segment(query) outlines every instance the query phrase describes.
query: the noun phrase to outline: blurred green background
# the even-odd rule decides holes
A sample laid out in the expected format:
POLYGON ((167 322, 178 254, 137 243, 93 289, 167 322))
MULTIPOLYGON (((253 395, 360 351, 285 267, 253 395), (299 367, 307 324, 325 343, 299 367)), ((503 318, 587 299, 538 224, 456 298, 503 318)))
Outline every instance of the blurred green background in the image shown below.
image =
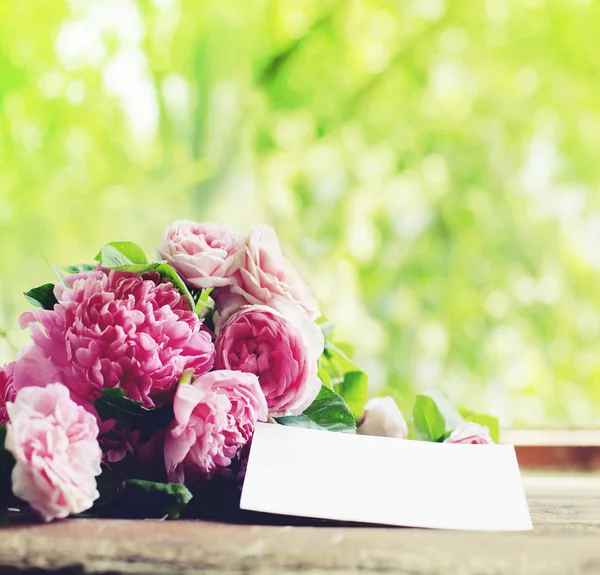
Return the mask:
POLYGON ((271 223, 278 231, 288 253, 307 277, 329 318, 339 322, 338 338, 355 343, 357 360, 370 374, 373 394, 391 393, 405 408, 420 389, 441 388, 453 401, 500 416, 504 426, 585 427, 600 423, 600 169, 600 94, 600 3, 554 0, 416 0, 412 1, 254 0, 6 0, 0 3, 0 326, 0 361, 11 359, 28 334, 17 329, 17 315, 28 307, 21 292, 54 278, 48 263, 64 264, 91 259, 106 241, 128 239, 151 251, 173 219, 218 220, 245 230, 255 222, 271 223))

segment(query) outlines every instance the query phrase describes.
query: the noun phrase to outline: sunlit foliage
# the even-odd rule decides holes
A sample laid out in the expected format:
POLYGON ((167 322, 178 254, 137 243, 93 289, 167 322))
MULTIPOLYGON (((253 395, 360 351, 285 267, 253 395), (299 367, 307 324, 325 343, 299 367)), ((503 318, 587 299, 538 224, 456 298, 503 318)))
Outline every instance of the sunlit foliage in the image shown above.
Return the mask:
POLYGON ((63 264, 90 259, 105 241, 130 239, 152 250, 165 226, 176 218, 215 219, 243 228, 261 220, 275 226, 295 263, 306 273, 329 318, 338 322, 338 337, 355 343, 357 360, 370 374, 373 393, 390 393, 405 407, 419 390, 438 387, 456 401, 501 416, 504 425, 592 425, 600 419, 600 193, 600 50, 600 4, 591 2, 527 0, 362 0, 10 0, 0 2, 0 326, 10 337, 0 342, 0 359, 9 360, 28 336, 17 328, 17 315, 28 306, 20 293, 53 277, 47 262, 63 264))

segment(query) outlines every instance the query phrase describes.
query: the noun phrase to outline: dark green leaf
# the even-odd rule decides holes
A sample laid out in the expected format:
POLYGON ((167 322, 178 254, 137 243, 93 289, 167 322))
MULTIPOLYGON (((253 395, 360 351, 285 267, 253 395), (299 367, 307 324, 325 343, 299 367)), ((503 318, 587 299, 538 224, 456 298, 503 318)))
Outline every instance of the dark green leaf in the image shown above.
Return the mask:
POLYGON ((342 382, 335 386, 335 390, 344 400, 348 405, 356 419, 362 416, 365 404, 368 398, 368 378, 367 374, 361 371, 349 371, 344 374, 344 378, 342 382))
POLYGON ((317 397, 301 416, 289 416, 276 418, 276 422, 283 425, 325 430, 338 432, 355 433, 356 429, 356 421, 348 406, 338 394, 323 385, 317 397))
POLYGON ((469 413, 465 418, 466 421, 477 423, 488 428, 490 432, 490 436, 495 443, 499 443, 500 435, 500 429, 499 422, 498 418, 490 415, 485 414, 481 414, 469 413))
POLYGON ((123 483, 121 492, 119 496, 119 515, 124 517, 141 518, 161 518, 166 516, 170 519, 178 519, 182 511, 192 499, 192 493, 182 484, 160 483, 135 479, 131 479, 123 483))
POLYGON ((431 397, 424 395, 417 395, 413 410, 413 418, 415 429, 420 440, 437 442, 442 439, 446 431, 446 427, 445 420, 436 403, 431 397))
POLYGON ((442 443, 447 439, 449 438, 452 433, 452 431, 446 431, 443 436, 439 439, 438 438, 438 442, 442 443))
POLYGON ((298 416, 284 416, 276 418, 275 419, 278 424, 286 426, 299 427, 303 428, 321 430, 325 430, 325 428, 310 419, 304 415, 298 416))
POLYGON ((97 478, 97 488, 99 493, 99 497, 95 502, 91 514, 95 511, 113 502, 117 495, 117 484, 114 471, 104 465, 101 466, 102 472, 97 478))
POLYGON ((126 429, 140 432, 140 442, 148 441, 156 430, 166 427, 173 419, 173 407, 170 403, 158 408, 148 409, 138 402, 125 397, 122 389, 118 388, 102 390, 101 396, 92 402, 99 416, 103 420, 115 419, 126 429))
POLYGON ((25 297, 32 305, 51 311, 58 302, 54 294, 54 284, 48 283, 23 293, 25 297))
POLYGON ((135 264, 147 264, 148 261, 142 248, 132 242, 111 242, 102 248, 100 252, 96 255, 95 260, 100 262, 103 267, 110 269, 121 266, 135 264))

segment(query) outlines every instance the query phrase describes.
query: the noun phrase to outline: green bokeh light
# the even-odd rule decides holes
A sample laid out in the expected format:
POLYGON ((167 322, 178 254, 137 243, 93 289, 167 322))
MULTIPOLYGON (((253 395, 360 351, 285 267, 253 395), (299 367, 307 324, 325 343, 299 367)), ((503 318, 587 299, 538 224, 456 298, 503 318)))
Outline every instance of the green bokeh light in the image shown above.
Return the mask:
MULTIPOLYGON (((355 344, 357 361, 370 373, 374 394, 390 393, 406 408, 418 391, 441 388, 453 401, 500 416, 505 426, 592 426, 600 422, 600 292, 600 177, 597 154, 600 144, 600 61, 597 48, 600 4, 571 1, 410 1, 167 0, 39 1, 0 2, 0 327, 17 347, 28 341, 17 325, 18 314, 28 308, 21 292, 53 279, 47 261, 58 264, 89 260, 106 241, 129 239, 152 251, 167 223, 182 218, 219 220, 244 230, 257 221, 271 223, 331 318, 339 323, 338 337, 355 344)), ((10 360, 16 352, 0 338, 0 360, 10 360)))

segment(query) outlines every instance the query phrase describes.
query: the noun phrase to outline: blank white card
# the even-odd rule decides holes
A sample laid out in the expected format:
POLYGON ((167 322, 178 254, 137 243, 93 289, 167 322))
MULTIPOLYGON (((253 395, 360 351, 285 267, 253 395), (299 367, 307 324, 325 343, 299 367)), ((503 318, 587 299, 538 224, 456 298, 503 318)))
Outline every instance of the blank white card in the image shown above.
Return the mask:
POLYGON ((294 516, 389 525, 447 529, 505 531, 531 530, 532 526, 514 448, 509 445, 477 445, 443 444, 338 433, 258 423, 254 435, 240 505, 241 509, 294 516))

